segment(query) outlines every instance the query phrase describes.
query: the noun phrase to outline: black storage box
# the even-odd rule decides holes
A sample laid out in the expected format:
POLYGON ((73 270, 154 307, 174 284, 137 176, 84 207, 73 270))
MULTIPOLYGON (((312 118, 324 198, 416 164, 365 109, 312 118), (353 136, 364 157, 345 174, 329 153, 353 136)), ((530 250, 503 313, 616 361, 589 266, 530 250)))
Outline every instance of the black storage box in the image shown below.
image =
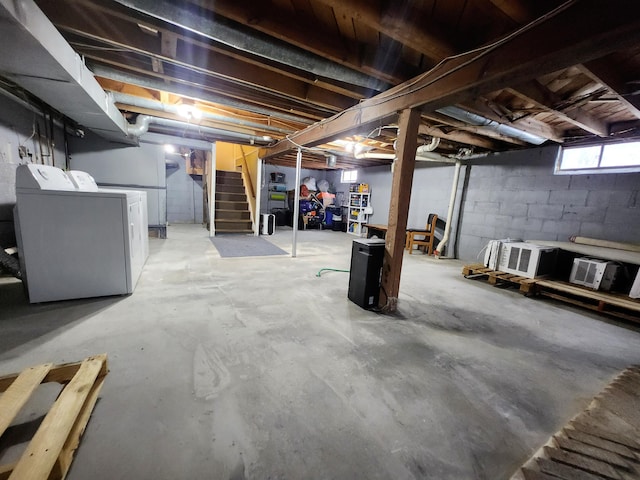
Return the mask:
POLYGON ((374 308, 378 305, 380 289, 381 274, 384 257, 385 247, 385 239, 358 239, 353 241, 350 273, 348 295, 349 300, 366 309, 374 308))
POLYGON ((285 174, 280 172, 271 172, 270 174, 271 182, 274 183, 284 183, 285 181, 285 174))

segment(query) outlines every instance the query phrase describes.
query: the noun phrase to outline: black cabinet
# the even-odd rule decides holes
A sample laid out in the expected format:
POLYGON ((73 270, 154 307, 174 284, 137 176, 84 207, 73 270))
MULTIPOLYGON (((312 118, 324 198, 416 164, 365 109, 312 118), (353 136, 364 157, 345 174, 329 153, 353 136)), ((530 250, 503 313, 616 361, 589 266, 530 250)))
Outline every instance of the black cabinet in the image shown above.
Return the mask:
POLYGON ((358 239, 353 241, 348 296, 349 300, 366 309, 377 307, 379 299, 381 272, 383 263, 385 248, 385 241, 382 239, 358 239))

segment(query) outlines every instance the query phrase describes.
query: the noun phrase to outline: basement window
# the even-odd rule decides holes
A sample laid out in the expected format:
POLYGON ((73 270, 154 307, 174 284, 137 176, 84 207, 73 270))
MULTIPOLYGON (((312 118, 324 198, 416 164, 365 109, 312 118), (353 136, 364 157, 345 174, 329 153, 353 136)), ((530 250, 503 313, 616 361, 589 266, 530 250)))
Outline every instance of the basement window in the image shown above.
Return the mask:
POLYGON ((341 183, 353 183, 357 181, 357 170, 343 170, 341 173, 341 183))
POLYGON ((554 174, 583 174, 640 172, 640 141, 594 145, 579 147, 560 148, 554 174))

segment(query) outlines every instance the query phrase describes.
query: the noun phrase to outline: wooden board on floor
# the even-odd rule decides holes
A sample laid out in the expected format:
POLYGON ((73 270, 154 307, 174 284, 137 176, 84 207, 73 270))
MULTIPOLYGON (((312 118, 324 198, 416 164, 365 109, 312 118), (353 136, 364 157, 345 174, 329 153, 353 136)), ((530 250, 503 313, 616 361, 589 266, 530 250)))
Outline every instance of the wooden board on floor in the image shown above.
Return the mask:
POLYGON ((535 285, 537 280, 524 277, 500 271, 490 269, 481 264, 464 265, 462 272, 465 277, 475 277, 479 276, 486 277, 487 282, 493 285, 512 285, 518 287, 520 292, 526 295, 529 295, 535 293, 535 285))
POLYGON ((547 479, 586 480, 640 480, 640 367, 634 366, 625 370, 608 385, 604 391, 595 397, 587 409, 576 416, 562 429, 557 433, 539 450, 512 476, 510 480, 543 480, 547 479))
POLYGON ((96 403, 106 375, 108 371, 106 353, 85 359, 81 362, 54 366, 47 364, 31 367, 19 373, 0 377, 0 392, 4 392, 0 397, 0 438, 41 383, 56 382, 65 385, 44 418, 19 460, 12 464, 0 465, 0 480, 9 479, 50 480, 64 479, 68 472, 76 449, 96 403))

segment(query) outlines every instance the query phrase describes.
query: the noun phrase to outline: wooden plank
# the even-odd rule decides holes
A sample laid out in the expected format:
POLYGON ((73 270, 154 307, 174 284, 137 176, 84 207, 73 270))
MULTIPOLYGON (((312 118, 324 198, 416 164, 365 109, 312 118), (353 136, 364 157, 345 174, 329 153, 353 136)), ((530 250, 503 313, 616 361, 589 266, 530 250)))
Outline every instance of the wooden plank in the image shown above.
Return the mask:
POLYGON ((71 465, 75 451, 79 445, 80 439, 84 432, 94 408, 106 377, 102 376, 97 379, 92 388, 78 416, 58 458, 56 465, 56 469, 60 472, 60 478, 64 479, 71 465))
POLYGON ((575 285, 570 284, 566 282, 547 280, 541 280, 537 282, 538 287, 546 288, 567 293, 578 296, 591 299, 599 302, 601 301, 607 304, 624 308, 630 310, 640 312, 640 304, 632 299, 610 295, 602 292, 585 289, 575 285))
POLYGON ((572 452, 587 456, 607 463, 613 466, 620 467, 624 469, 630 469, 629 463, 615 453, 600 449, 597 447, 579 442, 575 440, 564 438, 560 436, 556 436, 554 439, 560 448, 566 451, 572 452))
MULTIPOLYGON (((57 383, 67 383, 72 379, 79 369, 82 363, 83 362, 70 362, 72 363, 61 364, 51 368, 50 370, 42 381, 42 383, 56 382, 57 383)), ((18 374, 11 374, 0 377, 0 392, 4 392, 15 380, 18 376, 18 374)), ((105 362, 99 376, 101 376, 108 374, 107 363, 105 362)))
POLYGON ((406 238, 406 231, 415 163, 415 153, 417 146, 417 139, 420 116, 419 109, 404 110, 400 115, 397 144, 398 152, 396 163, 392 178, 391 201, 389 209, 388 227, 385 239, 385 255, 383 263, 379 306, 390 313, 396 310, 399 291, 401 270, 406 238))
POLYGON ((597 476, 582 470, 560 463, 555 462, 545 458, 537 458, 536 460, 537 464, 541 471, 553 476, 553 478, 565 480, 602 480, 602 476, 597 476))
POLYGON ((53 365, 49 363, 24 369, 16 379, 6 390, 0 398, 0 438, 6 430, 44 378, 53 365))
POLYGON ((568 438, 590 445, 594 446, 600 449, 615 453, 621 456, 637 461, 639 460, 639 456, 626 446, 574 429, 567 428, 562 431, 568 438))
POLYGON ((362 102, 325 121, 313 125, 279 142, 273 147, 268 149, 264 159, 280 155, 298 145, 313 146, 353 133, 370 130, 396 116, 399 111, 420 107, 426 112, 457 103, 579 63, 584 62, 633 45, 640 39, 640 3, 617 0, 608 3, 607 9, 602 9, 601 3, 595 0, 587 0, 574 3, 553 17, 532 27, 506 42, 480 54, 476 52, 455 57, 429 72, 362 102))
POLYGON ((106 355, 100 355, 84 360, 75 376, 63 390, 43 421, 23 454, 17 463, 9 479, 47 479, 58 458, 80 412, 91 391, 92 387, 102 370, 106 368, 106 355))
POLYGON ((556 294, 549 291, 540 290, 538 293, 543 296, 588 309, 601 313, 603 313, 630 321, 635 322, 639 321, 640 319, 637 315, 626 314, 622 312, 611 310, 607 310, 603 311, 599 306, 590 304, 584 301, 574 299, 560 294, 556 294))
POLYGON ((583 455, 564 451, 548 447, 544 447, 545 454, 552 460, 572 466, 578 469, 614 480, 623 480, 623 477, 610 465, 601 461, 593 459, 583 455))
POLYGON ((612 442, 640 451, 640 445, 636 440, 621 432, 613 432, 607 429, 606 425, 602 425, 598 420, 588 416, 584 415, 574 420, 569 424, 577 430, 603 439, 612 442))

